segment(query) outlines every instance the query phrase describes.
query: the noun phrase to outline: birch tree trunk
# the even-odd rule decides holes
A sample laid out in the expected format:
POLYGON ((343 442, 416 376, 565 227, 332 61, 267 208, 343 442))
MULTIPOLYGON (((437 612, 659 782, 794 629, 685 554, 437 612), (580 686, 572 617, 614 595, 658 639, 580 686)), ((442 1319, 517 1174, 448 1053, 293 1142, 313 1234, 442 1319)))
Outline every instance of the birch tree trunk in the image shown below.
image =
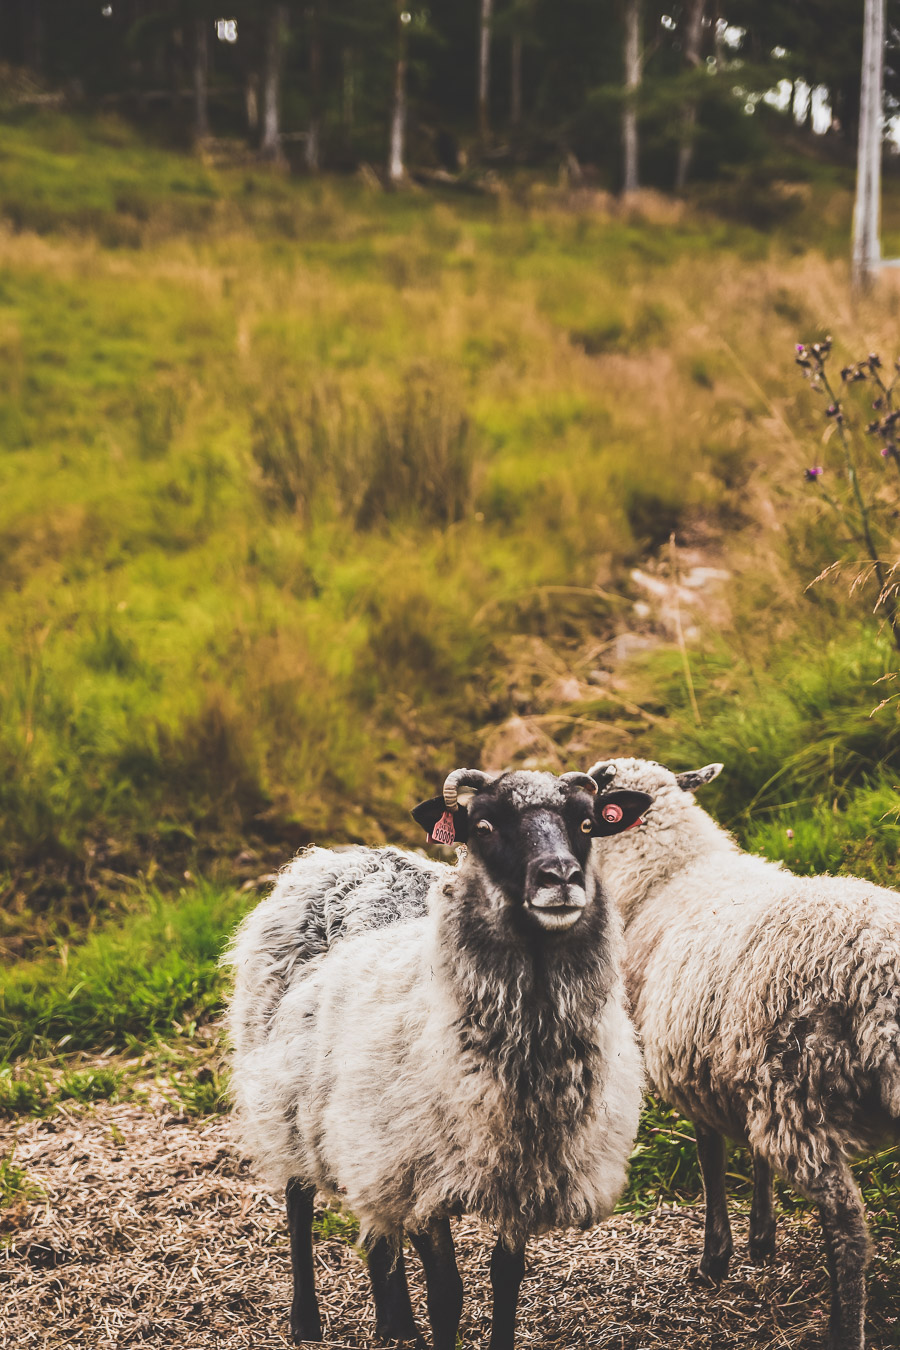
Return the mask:
POLYGON ((512 36, 511 47, 511 83, 510 122, 513 129, 518 129, 521 124, 522 110, 522 75, 523 41, 521 33, 517 33, 512 36))
POLYGON ((883 88, 885 45, 885 0, 865 0, 864 29, 858 146, 856 193, 853 222, 852 278, 854 293, 859 293, 869 288, 877 276, 880 260, 880 213, 883 122, 883 88))
POLYGON ((209 61, 208 34, 209 20, 203 17, 196 17, 194 22, 193 73, 194 103, 194 127, 195 137, 199 140, 207 138, 210 133, 208 113, 208 65, 209 61))
MULTIPOLYGON (((702 31, 706 0, 689 0, 684 21, 683 54, 686 66, 691 70, 697 70, 701 64, 702 31)), ((682 136, 678 152, 675 183, 676 191, 683 191, 686 185, 693 157, 694 147, 694 136, 697 119, 697 104, 694 98, 685 103, 682 112, 682 136)))
POLYGON ((280 136, 280 122, 279 111, 281 72, 284 42, 287 25, 287 6, 282 3, 274 3, 267 7, 264 18, 262 88, 262 134, 260 146, 260 157, 276 162, 281 162, 283 158, 280 136))
POLYGON ((641 82, 641 65, 640 32, 641 23, 640 0, 625 0, 624 25, 624 56, 626 100, 623 113, 622 133, 623 141, 623 193, 628 194, 639 189, 639 150, 636 94, 641 82))
POLYGON ((479 58, 478 103, 479 131, 482 141, 488 139, 490 128, 490 59, 492 10, 493 0, 481 0, 479 58))
POLYGON ((391 182, 395 184, 402 182, 405 177, 405 151, 407 108, 406 78, 407 72, 407 41, 406 26, 403 20, 405 0, 397 0, 397 45, 388 166, 388 175, 391 182))
POLYGON ((319 5, 314 3, 309 10, 309 69, 310 91, 310 115, 305 152, 305 162, 307 170, 311 173, 318 173, 320 165, 322 47, 319 5))
POLYGON ((245 106, 248 130, 254 138, 259 126, 259 80, 257 72, 249 72, 245 84, 245 106))

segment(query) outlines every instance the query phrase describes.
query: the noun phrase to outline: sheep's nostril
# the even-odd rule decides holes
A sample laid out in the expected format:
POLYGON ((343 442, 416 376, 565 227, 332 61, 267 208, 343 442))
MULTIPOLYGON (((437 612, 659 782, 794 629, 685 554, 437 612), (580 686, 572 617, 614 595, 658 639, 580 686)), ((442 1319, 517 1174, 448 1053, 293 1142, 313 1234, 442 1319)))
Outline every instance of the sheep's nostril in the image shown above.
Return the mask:
POLYGON ((576 860, 571 857, 559 856, 543 860, 536 870, 535 880, 538 887, 566 885, 583 885, 584 880, 582 869, 576 860))

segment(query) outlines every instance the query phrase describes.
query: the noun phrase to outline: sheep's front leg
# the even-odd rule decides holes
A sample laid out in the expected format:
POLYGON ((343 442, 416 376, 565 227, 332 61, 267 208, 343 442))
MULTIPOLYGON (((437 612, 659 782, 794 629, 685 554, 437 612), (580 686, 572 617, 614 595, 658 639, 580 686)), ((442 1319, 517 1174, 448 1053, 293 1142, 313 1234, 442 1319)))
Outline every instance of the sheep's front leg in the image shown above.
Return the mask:
POLYGON ((454 1245, 449 1220, 443 1217, 431 1221, 425 1230, 409 1235, 422 1261, 426 1281, 427 1301, 434 1350, 454 1350, 463 1302, 463 1287, 456 1263, 454 1245))
POLYGON ((525 1244, 510 1249, 499 1237, 491 1257, 491 1280, 493 1291, 493 1304, 492 1327, 489 1350, 513 1350, 514 1342, 516 1311, 520 1287, 525 1268, 525 1244))
POLYGON ((290 1316, 291 1336, 295 1343, 322 1340, 321 1320, 316 1296, 312 1244, 312 1227, 315 1192, 313 1187, 304 1187, 298 1179, 292 1178, 286 1185, 286 1200, 293 1280, 293 1298, 290 1316))
POLYGON ((367 1247, 367 1262, 376 1310, 376 1337, 384 1341, 410 1341, 423 1348, 424 1342, 416 1325, 411 1305, 402 1247, 399 1242, 395 1244, 381 1236, 367 1247))
POLYGON ((871 1251, 863 1204, 857 1186, 846 1164, 836 1161, 816 1183, 803 1187, 803 1193, 818 1202, 832 1289, 829 1350, 863 1350, 866 1295, 866 1268, 871 1251))
POLYGON ((695 1122, 698 1155, 703 1179, 706 1208, 704 1249, 699 1268, 702 1275, 717 1283, 725 1278, 733 1250, 733 1243, 728 1213, 725 1180, 725 1145, 721 1135, 695 1122))
POLYGON ((772 1170, 768 1162, 755 1153, 753 1159, 753 1193, 749 1225, 749 1252, 754 1263, 774 1258, 776 1249, 776 1218, 774 1202, 772 1170))

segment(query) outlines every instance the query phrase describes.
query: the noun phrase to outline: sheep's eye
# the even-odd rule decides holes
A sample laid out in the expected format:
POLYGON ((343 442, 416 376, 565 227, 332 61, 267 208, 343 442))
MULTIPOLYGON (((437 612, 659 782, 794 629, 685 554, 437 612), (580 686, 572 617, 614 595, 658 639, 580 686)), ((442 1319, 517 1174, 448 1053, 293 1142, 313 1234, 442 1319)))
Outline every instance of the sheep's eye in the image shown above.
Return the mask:
POLYGON ((476 830, 480 833, 486 835, 493 832, 493 826, 488 820, 482 819, 476 823, 476 830))
POLYGON ((590 834, 593 828, 593 822, 589 817, 582 821, 580 828, 584 834, 590 834))

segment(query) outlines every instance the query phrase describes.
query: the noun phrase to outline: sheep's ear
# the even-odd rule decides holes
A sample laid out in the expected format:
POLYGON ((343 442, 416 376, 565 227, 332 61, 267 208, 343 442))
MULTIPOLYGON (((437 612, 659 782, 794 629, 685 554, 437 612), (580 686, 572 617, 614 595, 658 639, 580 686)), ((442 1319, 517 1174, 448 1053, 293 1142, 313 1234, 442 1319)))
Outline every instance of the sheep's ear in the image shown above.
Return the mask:
POLYGON ((617 834, 643 823, 643 814, 653 802, 653 798, 642 792, 627 790, 619 790, 599 795, 595 801, 595 820, 592 836, 597 837, 617 834))
POLYGON ((693 771, 689 771, 675 775, 678 786, 685 791, 693 792, 702 786, 714 780, 720 773, 725 765, 721 763, 713 763, 693 771))
POLYGON ((465 843, 468 835, 468 815, 465 807, 461 803, 453 814, 448 810, 442 794, 419 804, 411 813, 414 820, 426 831, 429 841, 444 844, 465 843))

